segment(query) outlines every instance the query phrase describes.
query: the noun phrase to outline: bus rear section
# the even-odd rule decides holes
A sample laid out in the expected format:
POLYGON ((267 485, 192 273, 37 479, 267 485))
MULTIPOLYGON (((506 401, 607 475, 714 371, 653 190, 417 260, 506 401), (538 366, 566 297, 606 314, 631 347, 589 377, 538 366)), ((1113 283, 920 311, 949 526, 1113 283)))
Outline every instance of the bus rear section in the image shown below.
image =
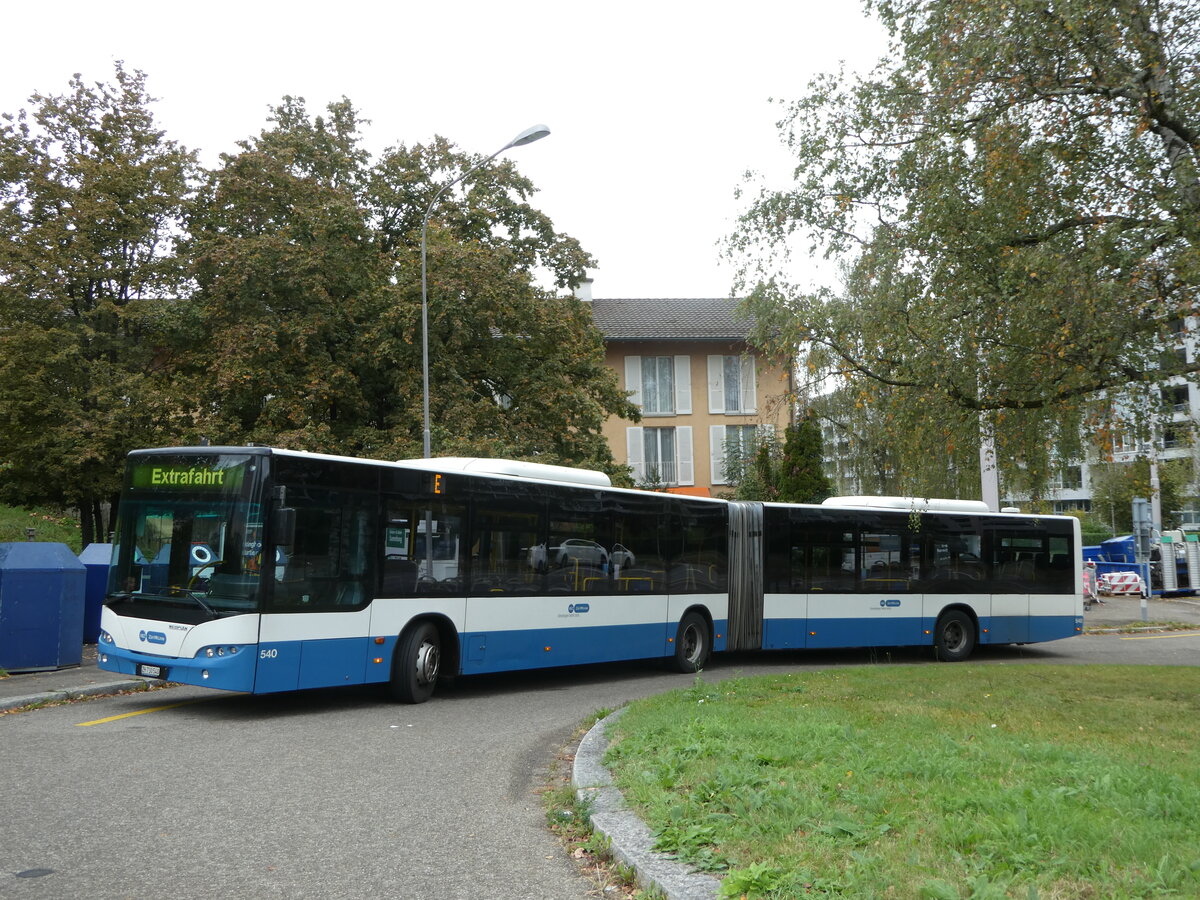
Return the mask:
POLYGON ((901 498, 853 498, 861 503, 905 500, 910 508, 825 505, 818 507, 771 505, 766 508, 763 629, 763 649, 806 649, 852 647, 932 646, 940 658, 955 661, 967 658, 978 644, 1017 644, 1054 640, 1079 634, 1083 628, 1079 581, 1082 563, 1077 519, 1071 517, 989 513, 967 501, 932 501, 943 508, 922 509, 924 501, 901 498))

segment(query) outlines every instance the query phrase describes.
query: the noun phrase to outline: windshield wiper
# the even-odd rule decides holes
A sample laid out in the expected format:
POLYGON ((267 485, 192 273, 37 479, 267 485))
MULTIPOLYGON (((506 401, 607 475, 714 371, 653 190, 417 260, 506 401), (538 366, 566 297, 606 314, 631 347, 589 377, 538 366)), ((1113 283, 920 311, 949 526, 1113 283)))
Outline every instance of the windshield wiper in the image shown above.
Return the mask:
POLYGON ((162 593, 148 592, 135 592, 127 596, 135 598, 166 599, 174 599, 185 597, 193 601, 199 606, 212 618, 220 618, 222 613, 206 602, 200 594, 187 588, 180 586, 173 585, 166 588, 162 593))
POLYGON ((212 606, 205 601, 199 593, 181 586, 173 585, 167 588, 170 596, 185 596, 191 599, 201 607, 213 618, 218 618, 221 614, 212 606))

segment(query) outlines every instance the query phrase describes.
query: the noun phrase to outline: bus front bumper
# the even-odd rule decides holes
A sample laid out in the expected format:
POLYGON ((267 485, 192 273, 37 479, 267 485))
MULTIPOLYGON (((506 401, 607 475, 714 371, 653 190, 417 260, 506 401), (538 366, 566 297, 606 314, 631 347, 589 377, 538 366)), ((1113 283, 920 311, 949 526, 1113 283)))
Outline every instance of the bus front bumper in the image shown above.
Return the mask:
POLYGON ((241 646, 235 652, 211 656, 203 655, 192 658, 165 657, 131 651, 104 640, 108 635, 102 633, 97 649, 98 667, 102 670, 143 677, 153 681, 180 683, 231 691, 252 692, 254 685, 257 645, 241 646))

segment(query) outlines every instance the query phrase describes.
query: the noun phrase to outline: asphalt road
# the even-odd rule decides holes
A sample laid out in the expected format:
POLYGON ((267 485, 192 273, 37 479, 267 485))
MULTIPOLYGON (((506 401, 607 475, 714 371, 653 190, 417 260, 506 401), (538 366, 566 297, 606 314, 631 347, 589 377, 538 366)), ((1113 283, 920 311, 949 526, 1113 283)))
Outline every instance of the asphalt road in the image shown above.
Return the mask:
MULTIPOLYGON (((545 829, 537 791, 555 754, 589 712, 690 683, 651 664, 631 664, 464 680, 421 706, 394 706, 372 690, 348 689, 255 697, 184 687, 69 704, 0 717, 0 746, 5 776, 0 782, 0 896, 10 898, 366 897, 573 900, 593 890, 545 829)), ((981 651, 966 665, 1032 662, 1200 665, 1200 631, 1186 634, 1087 636, 1049 644, 981 651)), ((915 650, 720 656, 705 679, 873 663, 926 663, 928 656, 915 650)))

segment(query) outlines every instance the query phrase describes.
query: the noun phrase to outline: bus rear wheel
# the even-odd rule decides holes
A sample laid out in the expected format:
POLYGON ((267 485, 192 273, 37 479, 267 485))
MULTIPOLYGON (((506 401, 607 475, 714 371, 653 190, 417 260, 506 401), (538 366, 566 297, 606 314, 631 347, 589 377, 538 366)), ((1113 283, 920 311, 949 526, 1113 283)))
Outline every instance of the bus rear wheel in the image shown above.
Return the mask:
POLYGON ((934 639, 935 656, 942 661, 957 662, 967 659, 974 649, 976 641, 975 625, 970 616, 960 610, 948 610, 939 617, 935 630, 934 639))
POLYGON ((439 674, 441 658, 441 639, 437 629, 432 623, 426 622, 416 626, 405 633, 398 644, 393 661, 390 683, 391 694, 396 700, 406 703, 421 703, 429 699, 435 689, 439 674))
POLYGON ((680 620, 674 644, 675 648, 673 660, 674 669, 682 673, 689 674, 698 672, 707 664, 711 651, 711 635, 707 620, 697 612, 689 612, 680 620))

